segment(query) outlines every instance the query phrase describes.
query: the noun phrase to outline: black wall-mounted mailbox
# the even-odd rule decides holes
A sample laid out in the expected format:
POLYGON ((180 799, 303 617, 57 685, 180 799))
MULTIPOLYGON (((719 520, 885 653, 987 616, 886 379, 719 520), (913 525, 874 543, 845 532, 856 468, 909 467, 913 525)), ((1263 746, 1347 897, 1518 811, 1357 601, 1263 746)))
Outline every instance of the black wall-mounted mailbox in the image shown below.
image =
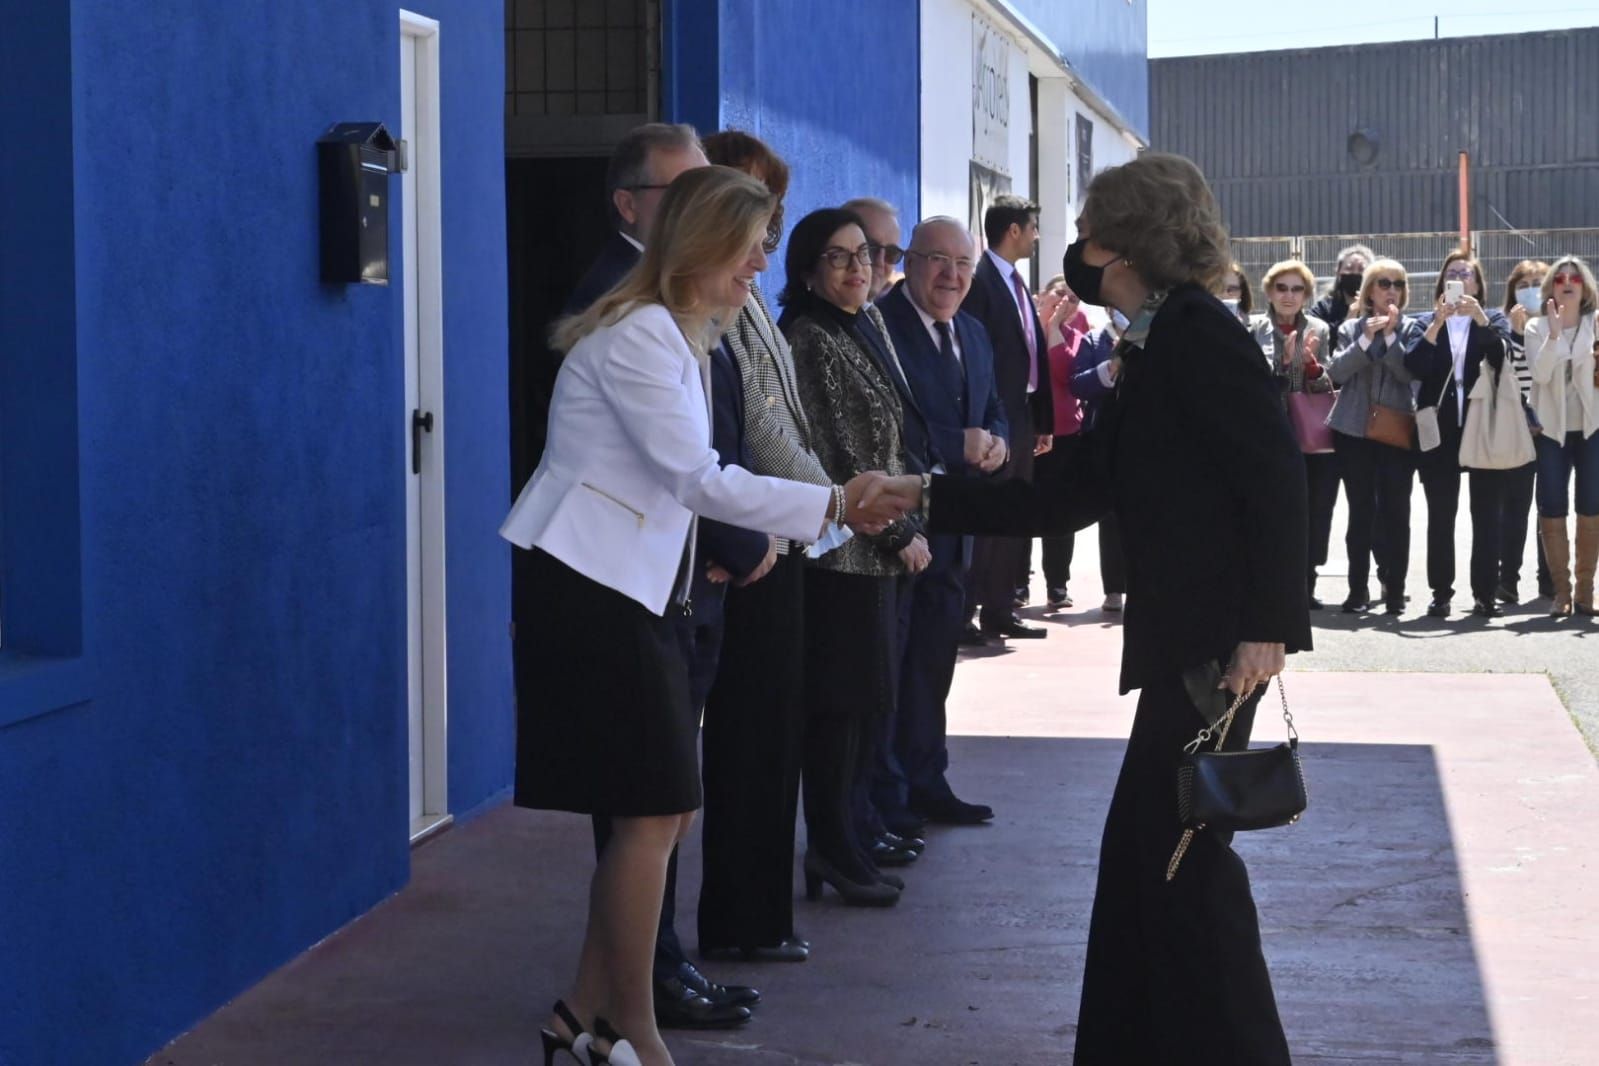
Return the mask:
POLYGON ((320 193, 321 279, 324 283, 388 284, 389 277, 389 176, 399 170, 397 144, 381 123, 336 123, 317 142, 320 193))

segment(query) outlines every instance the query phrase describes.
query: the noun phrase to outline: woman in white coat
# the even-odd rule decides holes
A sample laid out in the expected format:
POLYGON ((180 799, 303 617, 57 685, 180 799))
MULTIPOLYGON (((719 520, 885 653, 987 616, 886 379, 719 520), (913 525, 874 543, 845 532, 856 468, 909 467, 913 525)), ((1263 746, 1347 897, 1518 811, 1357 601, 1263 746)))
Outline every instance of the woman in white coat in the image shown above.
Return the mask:
POLYGON ((1543 430, 1535 439, 1537 471, 1536 495, 1540 532, 1555 592, 1550 615, 1595 614, 1594 582, 1599 553, 1599 393, 1596 389, 1594 318, 1599 301, 1593 273, 1582 259, 1567 256, 1554 264, 1544 278, 1541 295, 1546 313, 1526 323, 1525 349, 1533 380, 1531 403, 1543 430), (1574 604, 1568 522, 1573 480, 1575 484, 1576 535, 1574 604))
POLYGON ((582 314, 557 324, 553 345, 567 353, 555 385, 544 457, 503 524, 501 535, 533 553, 537 588, 558 609, 539 613, 532 639, 544 698, 519 710, 516 802, 521 806, 612 815, 616 829, 593 874, 587 930, 577 975, 544 1034, 546 1060, 567 1049, 581 1062, 671 1066, 653 1019, 651 965, 668 855, 690 826, 701 801, 694 709, 690 706, 686 667, 674 630, 673 612, 688 612, 697 515, 803 542, 816 541, 836 522, 875 532, 901 513, 889 500, 863 508, 859 500, 876 475, 862 474, 845 486, 820 486, 757 476, 737 466, 720 467, 711 443, 707 352, 767 264, 762 245, 775 201, 761 182, 724 167, 685 172, 668 188, 641 262, 621 283, 582 314))

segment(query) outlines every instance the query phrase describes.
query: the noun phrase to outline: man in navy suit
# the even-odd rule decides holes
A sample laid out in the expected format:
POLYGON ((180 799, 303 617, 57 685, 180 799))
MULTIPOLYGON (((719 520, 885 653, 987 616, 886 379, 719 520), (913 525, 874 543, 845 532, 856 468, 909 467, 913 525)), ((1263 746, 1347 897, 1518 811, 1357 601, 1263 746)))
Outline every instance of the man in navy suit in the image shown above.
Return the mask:
MULTIPOLYGON (((666 186, 682 172, 708 165, 696 131, 690 126, 653 123, 635 128, 616 146, 607 171, 607 187, 616 229, 567 302, 567 314, 580 313, 620 282, 640 258, 666 186)), ((704 519, 697 525, 695 580, 690 591, 693 614, 683 616, 680 635, 689 665, 691 702, 702 707, 714 677, 721 645, 723 598, 727 581, 748 583, 763 577, 776 558, 769 536, 704 519)), ((758 991, 744 986, 723 986, 706 978, 689 960, 675 929, 677 851, 669 862, 654 963, 654 1000, 659 1026, 708 1029, 740 1026, 751 1018, 749 1007, 760 1000, 758 991)), ((750 465, 743 429, 744 405, 740 377, 730 354, 720 345, 711 352, 713 444, 723 464, 750 465)), ((596 851, 603 849, 612 831, 609 817, 594 816, 596 851)))
MULTIPOLYGON (((1034 456, 1050 449, 1054 419, 1046 332, 1036 312, 1030 289, 1015 264, 1037 253, 1039 205, 1029 200, 1008 195, 998 197, 985 213, 984 227, 989 247, 978 260, 972 285, 961 308, 983 323, 992 341, 999 392, 1011 429, 1011 459, 1001 476, 1032 480, 1034 456)), ((1041 638, 1047 635, 1045 628, 1024 624, 1014 611, 1016 588, 1025 582, 1032 542, 1029 538, 984 536, 975 539, 968 584, 970 602, 980 607, 982 636, 993 638, 1041 638)))
MULTIPOLYGON (((887 326, 925 437, 929 471, 984 477, 996 473, 1007 460, 1009 431, 997 389, 992 348, 984 328, 959 309, 972 283, 976 245, 970 233, 953 217, 926 219, 914 229, 905 262, 906 279, 876 304, 887 326)), ((959 800, 948 783, 945 704, 952 681, 964 611, 963 574, 968 561, 964 538, 952 535, 930 538, 932 561, 915 582, 903 657, 893 750, 899 766, 878 769, 873 798, 889 829, 902 836, 915 834, 920 819, 951 824, 975 824, 993 818, 992 808, 959 800)))

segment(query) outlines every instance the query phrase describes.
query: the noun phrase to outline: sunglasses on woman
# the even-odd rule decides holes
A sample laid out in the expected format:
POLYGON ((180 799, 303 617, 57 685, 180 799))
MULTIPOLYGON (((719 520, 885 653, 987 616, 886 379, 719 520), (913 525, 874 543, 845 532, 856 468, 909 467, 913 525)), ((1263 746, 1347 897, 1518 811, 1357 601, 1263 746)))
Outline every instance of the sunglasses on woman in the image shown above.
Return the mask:
POLYGON ((1281 294, 1292 294, 1299 295, 1306 292, 1306 288, 1303 284, 1291 285, 1278 282, 1273 285, 1274 292, 1281 294))
POLYGON ((1384 290, 1405 290, 1408 284, 1405 280, 1383 277, 1375 280, 1375 286, 1384 290))
POLYGON ((1575 273, 1562 273, 1553 274, 1552 283, 1555 285, 1582 285, 1582 275, 1575 273))

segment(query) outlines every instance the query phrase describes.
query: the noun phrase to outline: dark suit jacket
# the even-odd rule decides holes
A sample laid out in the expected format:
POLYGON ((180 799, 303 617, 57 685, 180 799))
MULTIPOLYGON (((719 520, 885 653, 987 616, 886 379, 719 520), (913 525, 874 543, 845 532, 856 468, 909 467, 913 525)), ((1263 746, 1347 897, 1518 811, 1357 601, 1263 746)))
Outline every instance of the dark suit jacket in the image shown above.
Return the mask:
POLYGON ((878 311, 875 320, 867 310, 861 317, 871 326, 859 330, 868 351, 893 386, 900 402, 902 413, 901 435, 907 472, 918 474, 930 472, 934 464, 929 423, 904 373, 896 347, 888 336, 886 324, 878 311))
MULTIPOLYGON (((696 544, 696 573, 691 595, 696 604, 696 618, 703 623, 705 611, 720 603, 722 590, 705 579, 705 572, 712 561, 737 578, 746 575, 762 562, 768 547, 767 535, 703 518, 699 523, 696 544)), ((722 465, 751 466, 744 431, 744 402, 739 374, 725 346, 720 345, 711 352, 713 443, 722 465)), ((571 295, 565 309, 566 315, 581 313, 619 282, 641 258, 641 253, 619 233, 613 232, 596 260, 571 295)))
POLYGON ((1213 660, 1225 663, 1239 642, 1283 643, 1289 652, 1311 649, 1306 580, 1308 529, 1304 464, 1273 378, 1246 329, 1219 301, 1195 284, 1175 288, 1155 317, 1145 348, 1128 351, 1114 392, 1106 399, 1084 461, 1047 467, 1040 483, 934 477, 927 516, 933 531, 1027 536, 1057 534, 1086 527, 1111 508, 1120 521, 1128 568, 1122 683, 1124 693, 1213 660))
POLYGON ((1027 393, 1030 359, 1014 290, 1003 278, 989 255, 982 253, 979 258, 970 290, 961 308, 984 325, 992 344, 998 390, 1010 427, 1011 458, 1005 469, 1018 476, 1030 478, 1033 465, 1033 435, 1052 433, 1054 424, 1053 403, 1046 334, 1029 298, 1027 310, 1037 346, 1038 379, 1035 392, 1027 393))
POLYGON ((961 348, 966 387, 964 399, 953 392, 941 367, 942 357, 901 283, 875 305, 882 315, 927 432, 930 458, 951 474, 970 474, 964 458, 966 428, 982 428, 993 434, 1009 437, 1009 430, 995 382, 993 352, 986 332, 976 320, 959 311, 952 322, 961 348))
MULTIPOLYGON (((1436 452, 1440 459, 1454 441, 1455 461, 1458 462, 1458 438, 1463 428, 1453 371, 1453 353, 1446 324, 1439 328, 1437 344, 1430 343, 1423 337, 1405 357, 1405 365, 1419 384, 1417 399, 1419 407, 1439 406, 1439 426, 1444 442, 1436 452)), ((1495 309, 1485 309, 1490 324, 1486 328, 1472 322, 1469 329, 1464 367, 1464 394, 1468 396, 1480 375, 1482 363, 1486 360, 1497 373, 1503 365, 1510 325, 1503 313, 1495 309)), ((1433 316, 1430 312, 1417 318, 1430 329, 1433 316)), ((1423 453, 1430 458, 1435 453, 1423 453)))
POLYGON ((605 293, 616 286, 641 258, 641 253, 618 232, 613 231, 595 261, 573 291, 564 308, 564 314, 570 315, 579 313, 593 304, 605 293))

